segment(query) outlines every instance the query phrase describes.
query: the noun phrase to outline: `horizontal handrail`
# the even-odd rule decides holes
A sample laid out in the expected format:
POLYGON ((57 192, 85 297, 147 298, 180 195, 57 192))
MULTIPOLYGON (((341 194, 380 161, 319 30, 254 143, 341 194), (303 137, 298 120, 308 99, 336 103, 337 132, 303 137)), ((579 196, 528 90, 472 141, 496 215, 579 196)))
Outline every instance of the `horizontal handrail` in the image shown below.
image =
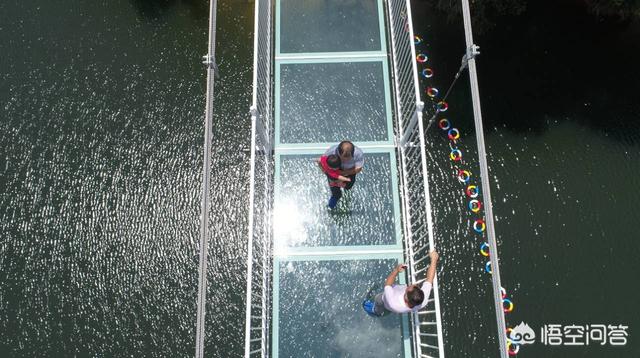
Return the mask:
MULTIPOLYGON (((425 278, 417 278, 428 268, 427 253, 435 249, 429 192, 423 121, 424 104, 421 99, 418 75, 410 4, 410 0, 387 0, 388 8, 387 12, 392 51, 393 78, 395 98, 396 141, 400 160, 403 224, 405 255, 408 266, 409 280, 413 283, 422 283, 425 278)), ((416 357, 423 356, 422 349, 437 349, 439 358, 444 358, 443 343, 437 281, 437 277, 432 284, 432 298, 427 303, 428 308, 424 312, 412 314, 413 330, 413 350, 416 357), (428 342, 422 340, 429 338, 428 342)))
POLYGON ((254 23, 253 99, 250 110, 251 118, 251 146, 248 232, 245 328, 245 357, 256 355, 267 356, 269 351, 270 304, 271 294, 271 225, 270 221, 271 207, 273 166, 272 159, 273 136, 272 79, 272 0, 255 0, 254 23))

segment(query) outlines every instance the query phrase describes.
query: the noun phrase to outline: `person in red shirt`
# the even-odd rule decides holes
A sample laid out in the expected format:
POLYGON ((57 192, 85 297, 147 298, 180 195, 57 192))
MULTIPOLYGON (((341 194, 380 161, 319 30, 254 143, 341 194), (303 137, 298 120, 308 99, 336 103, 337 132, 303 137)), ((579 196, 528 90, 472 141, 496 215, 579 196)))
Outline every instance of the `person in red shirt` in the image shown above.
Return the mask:
POLYGON ((339 189, 346 186, 351 179, 342 175, 340 170, 341 166, 340 156, 332 154, 333 155, 324 155, 319 158, 318 163, 322 171, 326 174, 332 195, 327 206, 331 209, 335 208, 342 195, 342 191, 339 189))

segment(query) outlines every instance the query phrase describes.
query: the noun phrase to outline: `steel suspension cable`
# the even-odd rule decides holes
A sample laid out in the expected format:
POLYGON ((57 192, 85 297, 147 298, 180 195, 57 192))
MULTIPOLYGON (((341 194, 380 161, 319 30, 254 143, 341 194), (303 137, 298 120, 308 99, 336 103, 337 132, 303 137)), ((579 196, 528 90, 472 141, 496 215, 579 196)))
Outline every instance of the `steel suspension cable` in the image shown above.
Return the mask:
MULTIPOLYGON (((441 100, 441 101, 445 102, 452 90, 458 79, 464 70, 467 68, 468 62, 467 54, 465 54, 462 59, 462 63, 460 68, 459 69, 445 94, 441 100)), ((436 110, 428 122, 425 130, 428 130, 435 121, 436 118, 439 112, 436 110)))
POLYGON ((473 43, 473 38, 469 5, 468 0, 461 0, 462 4, 467 54, 472 99, 478 151, 478 155, 485 206, 485 220, 487 228, 486 232, 490 249, 491 274, 498 334, 499 348, 501 358, 508 358, 506 335, 506 328, 502 300, 498 253, 495 235, 495 228, 493 216, 488 167, 486 158, 486 154, 478 82, 475 60, 475 56, 477 53, 477 46, 473 43))
POLYGON ((207 66, 207 84, 205 118, 203 169, 202 183, 201 217, 200 234, 199 271, 198 288, 196 334, 196 343, 195 358, 202 358, 204 354, 205 322, 205 316, 207 285, 208 234, 210 201, 209 196, 211 164, 211 148, 214 84, 217 68, 215 62, 215 46, 216 24, 217 0, 210 0, 210 7, 209 30, 208 54, 204 57, 203 63, 207 66))

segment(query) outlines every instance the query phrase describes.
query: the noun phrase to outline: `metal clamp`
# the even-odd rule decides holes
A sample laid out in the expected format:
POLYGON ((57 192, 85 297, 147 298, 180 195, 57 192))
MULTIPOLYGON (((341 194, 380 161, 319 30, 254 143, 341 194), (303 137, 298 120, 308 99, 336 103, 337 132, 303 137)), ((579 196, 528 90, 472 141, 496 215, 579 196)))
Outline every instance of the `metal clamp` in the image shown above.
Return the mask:
POLYGON ((480 47, 474 44, 470 46, 472 47, 467 48, 465 55, 462 57, 462 61, 461 68, 466 68, 468 64, 468 61, 475 58, 476 56, 480 54, 480 50, 479 52, 480 47))
POLYGON ((205 56, 202 56, 203 61, 202 62, 207 68, 212 69, 216 78, 220 78, 219 77, 218 67, 213 56, 207 55, 203 55, 205 56))

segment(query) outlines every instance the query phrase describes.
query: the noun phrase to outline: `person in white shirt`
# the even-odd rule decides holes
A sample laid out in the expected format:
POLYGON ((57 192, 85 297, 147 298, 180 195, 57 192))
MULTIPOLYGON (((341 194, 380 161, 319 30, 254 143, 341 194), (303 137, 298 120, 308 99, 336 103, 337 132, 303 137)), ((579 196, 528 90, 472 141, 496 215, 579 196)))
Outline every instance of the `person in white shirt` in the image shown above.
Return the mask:
POLYGON ((422 285, 408 285, 394 284, 398 273, 403 272, 406 267, 403 263, 399 265, 390 273, 385 282, 384 292, 377 294, 372 301, 368 300, 363 303, 364 310, 375 316, 382 316, 388 312, 399 313, 406 313, 418 311, 426 306, 430 295, 439 257, 437 251, 431 251, 429 255, 431 262, 426 274, 426 278, 422 285))

